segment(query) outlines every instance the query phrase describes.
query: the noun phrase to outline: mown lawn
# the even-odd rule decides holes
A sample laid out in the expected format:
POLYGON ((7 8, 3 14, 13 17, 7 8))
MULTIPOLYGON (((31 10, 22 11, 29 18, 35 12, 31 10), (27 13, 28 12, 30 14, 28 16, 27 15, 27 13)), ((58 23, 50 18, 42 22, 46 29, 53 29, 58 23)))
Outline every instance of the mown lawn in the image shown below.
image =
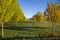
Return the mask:
MULTIPOLYGON (((31 23, 18 23, 17 25, 13 23, 9 23, 5 24, 4 31, 4 38, 8 38, 21 37, 37 37, 42 36, 44 39, 45 35, 47 38, 47 36, 53 38, 51 37, 52 33, 52 25, 53 27, 53 34, 54 36, 57 35, 55 36, 59 35, 60 37, 60 24, 55 24, 51 25, 53 24, 49 22, 35 22, 31 23), (14 25, 13 26, 13 24, 14 24, 14 25)), ((0 30, 0 34, 1 36, 1 32, 0 30)))

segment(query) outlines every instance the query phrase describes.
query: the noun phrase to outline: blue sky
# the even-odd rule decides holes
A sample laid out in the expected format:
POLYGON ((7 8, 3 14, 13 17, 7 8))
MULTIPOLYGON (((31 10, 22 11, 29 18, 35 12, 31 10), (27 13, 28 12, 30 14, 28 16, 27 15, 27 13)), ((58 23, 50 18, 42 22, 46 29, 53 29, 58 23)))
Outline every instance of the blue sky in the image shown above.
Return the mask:
POLYGON ((48 1, 49 2, 53 3, 59 1, 57 0, 18 0, 18 2, 23 11, 25 16, 27 17, 25 18, 30 18, 31 17, 39 11, 42 13, 44 12, 47 6, 48 1))

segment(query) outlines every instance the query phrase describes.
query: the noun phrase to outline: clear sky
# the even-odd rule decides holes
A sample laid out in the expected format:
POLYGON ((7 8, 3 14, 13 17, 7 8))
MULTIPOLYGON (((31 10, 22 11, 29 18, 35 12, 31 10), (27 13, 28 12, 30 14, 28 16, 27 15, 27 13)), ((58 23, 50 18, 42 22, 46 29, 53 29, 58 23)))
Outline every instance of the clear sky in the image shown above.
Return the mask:
POLYGON ((18 0, 18 2, 23 11, 25 16, 28 18, 30 18, 31 17, 39 11, 42 13, 44 12, 47 6, 47 3, 51 2, 52 3, 59 1, 57 0, 18 0))

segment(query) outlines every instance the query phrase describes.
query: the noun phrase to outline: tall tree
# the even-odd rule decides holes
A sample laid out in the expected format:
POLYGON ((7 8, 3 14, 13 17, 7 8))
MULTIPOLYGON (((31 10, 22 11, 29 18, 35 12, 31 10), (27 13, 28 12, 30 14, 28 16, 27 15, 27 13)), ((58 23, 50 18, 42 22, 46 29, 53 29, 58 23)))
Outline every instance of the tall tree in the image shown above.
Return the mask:
POLYGON ((5 1, 1 0, 0 1, 0 22, 2 25, 2 37, 4 37, 3 31, 5 31, 3 29, 4 23, 9 21, 13 15, 13 12, 11 7, 10 9, 12 1, 13 0, 3 0, 5 1), (7 3, 8 3, 8 4, 7 5, 7 3))
POLYGON ((13 6, 14 4, 14 9, 15 13, 12 19, 11 20, 16 23, 19 23, 17 22, 25 20, 25 18, 24 14, 17 1, 14 0, 13 6))
POLYGON ((3 32, 4 32, 3 27, 4 27, 4 23, 9 21, 13 18, 15 22, 17 22, 21 20, 24 20, 25 17, 21 9, 20 8, 18 3, 17 0, 0 0, 0 24, 2 24, 2 33, 2 37, 4 37, 4 33, 3 32))
POLYGON ((59 13, 60 14, 59 10, 60 12, 60 5, 56 4, 58 3, 51 4, 49 3, 47 8, 46 9, 45 14, 44 12, 45 16, 48 16, 46 17, 48 21, 56 22, 60 21, 60 20, 57 19, 60 19, 59 17, 60 17, 59 13))

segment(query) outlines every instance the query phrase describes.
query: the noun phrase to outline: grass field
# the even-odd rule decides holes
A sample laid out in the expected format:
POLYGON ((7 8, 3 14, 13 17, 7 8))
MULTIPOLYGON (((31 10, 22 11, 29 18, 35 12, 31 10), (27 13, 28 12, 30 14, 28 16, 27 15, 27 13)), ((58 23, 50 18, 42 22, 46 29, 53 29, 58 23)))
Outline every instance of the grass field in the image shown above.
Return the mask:
MULTIPOLYGON (((39 39, 43 40, 41 39, 46 40, 44 38, 49 38, 53 39, 52 36, 52 26, 53 28, 53 36, 59 38, 60 36, 60 24, 53 24, 53 26, 51 22, 35 22, 31 23, 19 23, 16 25, 15 23, 13 26, 13 23, 9 23, 5 24, 4 29, 4 38, 11 38, 9 39, 14 38, 20 39, 18 38, 25 40, 29 40, 27 39, 35 40, 39 39), (41 38, 40 39, 40 37, 41 37, 41 38)), ((1 34, 1 27, 0 29, 0 36, 1 34)), ((49 39, 47 39, 47 40, 48 40, 49 39)))

